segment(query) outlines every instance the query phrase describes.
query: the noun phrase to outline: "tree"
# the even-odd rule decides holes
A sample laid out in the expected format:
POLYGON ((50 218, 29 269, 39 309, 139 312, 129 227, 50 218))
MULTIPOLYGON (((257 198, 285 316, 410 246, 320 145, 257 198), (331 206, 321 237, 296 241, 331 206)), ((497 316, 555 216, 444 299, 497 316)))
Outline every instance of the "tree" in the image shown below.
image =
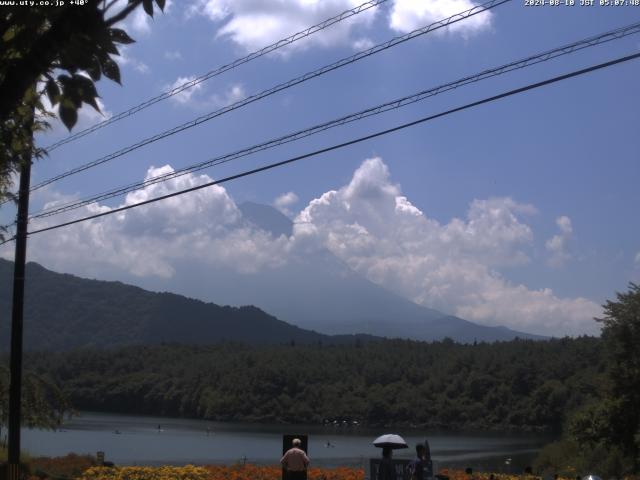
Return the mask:
MULTIPOLYGON (((30 428, 52 429, 59 426, 65 414, 72 414, 71 403, 66 395, 59 389, 55 383, 33 372, 26 372, 23 385, 22 408, 22 424, 30 428)), ((9 369, 0 365, 0 438, 2 434, 2 428, 7 425, 9 410, 9 369)))
MULTIPOLYGON (((94 83, 104 77, 120 83, 120 71, 113 57, 119 55, 117 44, 129 44, 134 42, 124 30, 114 27, 141 5, 151 17, 154 12, 154 0, 88 0, 82 5, 67 3, 59 7, 33 6, 12 6, 0 8, 0 149, 0 199, 7 198, 12 182, 12 175, 18 171, 23 163, 45 153, 31 146, 32 130, 45 126, 42 120, 33 122, 33 109, 46 116, 39 99, 45 94, 58 111, 58 115, 69 131, 76 124, 78 111, 85 103, 100 111, 97 102, 98 94, 94 83)), ((155 0, 158 7, 163 11, 166 0, 155 0)))
POLYGON ((640 285, 630 283, 628 293, 617 293, 617 301, 609 301, 603 306, 605 317, 596 320, 603 324, 602 335, 608 353, 610 386, 609 399, 611 407, 608 413, 611 419, 611 442, 619 446, 632 460, 636 473, 640 468, 640 285))

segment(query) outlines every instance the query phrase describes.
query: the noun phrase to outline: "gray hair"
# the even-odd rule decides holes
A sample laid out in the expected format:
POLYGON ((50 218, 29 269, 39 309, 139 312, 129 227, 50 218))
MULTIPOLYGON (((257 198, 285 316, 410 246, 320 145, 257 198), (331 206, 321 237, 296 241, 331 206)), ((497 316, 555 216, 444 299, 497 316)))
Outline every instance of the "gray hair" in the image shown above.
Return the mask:
POLYGON ((299 438, 294 438, 292 441, 292 445, 296 447, 301 445, 302 442, 301 441, 299 438))

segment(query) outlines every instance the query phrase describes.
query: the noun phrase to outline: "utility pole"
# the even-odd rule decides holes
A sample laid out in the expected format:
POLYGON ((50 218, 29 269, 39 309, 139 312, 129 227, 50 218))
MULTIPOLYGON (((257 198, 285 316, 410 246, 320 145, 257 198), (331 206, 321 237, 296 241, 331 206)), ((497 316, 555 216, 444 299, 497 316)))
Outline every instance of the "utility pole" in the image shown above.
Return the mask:
MULTIPOLYGON (((7 480, 20 480, 20 454, 21 446, 20 437, 21 415, 22 368, 23 346, 23 327, 24 293, 28 216, 33 139, 31 136, 31 143, 26 149, 28 153, 21 166, 17 216, 16 245, 15 250, 11 334, 9 403, 7 480)), ((27 126, 32 132, 33 128, 33 115, 27 126)))

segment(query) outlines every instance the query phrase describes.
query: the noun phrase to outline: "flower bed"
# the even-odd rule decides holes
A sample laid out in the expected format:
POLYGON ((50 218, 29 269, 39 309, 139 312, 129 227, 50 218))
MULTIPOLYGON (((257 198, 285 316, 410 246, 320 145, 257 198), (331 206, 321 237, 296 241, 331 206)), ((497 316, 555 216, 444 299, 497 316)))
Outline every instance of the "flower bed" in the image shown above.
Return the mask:
MULTIPOLYGON (((226 466, 211 465, 207 466, 195 466, 189 465, 181 467, 168 466, 154 467, 105 467, 91 466, 90 457, 84 456, 71 455, 54 459, 34 459, 41 471, 34 475, 32 469, 32 475, 28 480, 61 480, 65 479, 84 480, 281 480, 281 468, 277 466, 238 465, 226 466), (43 470, 52 475, 42 475, 43 470)), ((451 480, 540 480, 541 477, 530 475, 520 475, 479 472, 468 474, 461 470, 443 469, 438 473, 447 477, 451 480)), ((343 467, 336 468, 310 468, 308 472, 308 480, 364 480, 365 474, 363 469, 343 467)), ((629 477, 624 480, 640 480, 640 478, 629 477)), ((574 480, 561 477, 559 480, 574 480)))
MULTIPOLYGON (((281 468, 276 466, 237 465, 233 466, 209 466, 199 467, 188 465, 183 467, 173 467, 169 466, 157 467, 91 467, 80 476, 77 480, 281 480, 281 468)), ((364 470, 340 467, 331 469, 311 468, 308 472, 308 480, 364 480, 364 470)))

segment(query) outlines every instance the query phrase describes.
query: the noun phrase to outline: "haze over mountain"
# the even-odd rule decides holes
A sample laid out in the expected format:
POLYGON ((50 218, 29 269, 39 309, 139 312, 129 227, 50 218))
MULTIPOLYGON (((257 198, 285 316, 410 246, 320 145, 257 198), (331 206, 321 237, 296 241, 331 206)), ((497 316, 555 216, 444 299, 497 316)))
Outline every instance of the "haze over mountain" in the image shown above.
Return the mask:
MULTIPOLYGON (((194 262, 181 265, 170 279, 151 277, 139 279, 137 283, 145 288, 160 291, 167 290, 219 304, 242 305, 255 305, 291 324, 329 334, 345 334, 366 333, 370 335, 428 340, 437 340, 449 337, 461 342, 508 340, 515 338, 544 338, 502 327, 486 327, 416 304, 371 282, 352 270, 327 250, 315 251, 277 268, 244 274, 230 268, 212 269, 194 262)), ((270 233, 275 237, 292 235, 293 222, 273 207, 247 202, 239 205, 245 222, 270 233)))
MULTIPOLYGON (((26 265, 25 317, 24 322, 24 344, 26 350, 63 350, 86 347, 107 347, 163 343, 212 344, 227 340, 252 344, 313 343, 335 344, 356 342, 355 336, 329 336, 290 325, 253 306, 236 307, 220 306, 195 300, 171 293, 154 293, 123 283, 84 279, 73 275, 56 273, 32 262, 26 265)), ((13 263, 0 258, 0 314, 4 320, 0 329, 0 351, 9 349, 13 263)), ((367 340, 367 336, 360 336, 360 340, 367 340)))

